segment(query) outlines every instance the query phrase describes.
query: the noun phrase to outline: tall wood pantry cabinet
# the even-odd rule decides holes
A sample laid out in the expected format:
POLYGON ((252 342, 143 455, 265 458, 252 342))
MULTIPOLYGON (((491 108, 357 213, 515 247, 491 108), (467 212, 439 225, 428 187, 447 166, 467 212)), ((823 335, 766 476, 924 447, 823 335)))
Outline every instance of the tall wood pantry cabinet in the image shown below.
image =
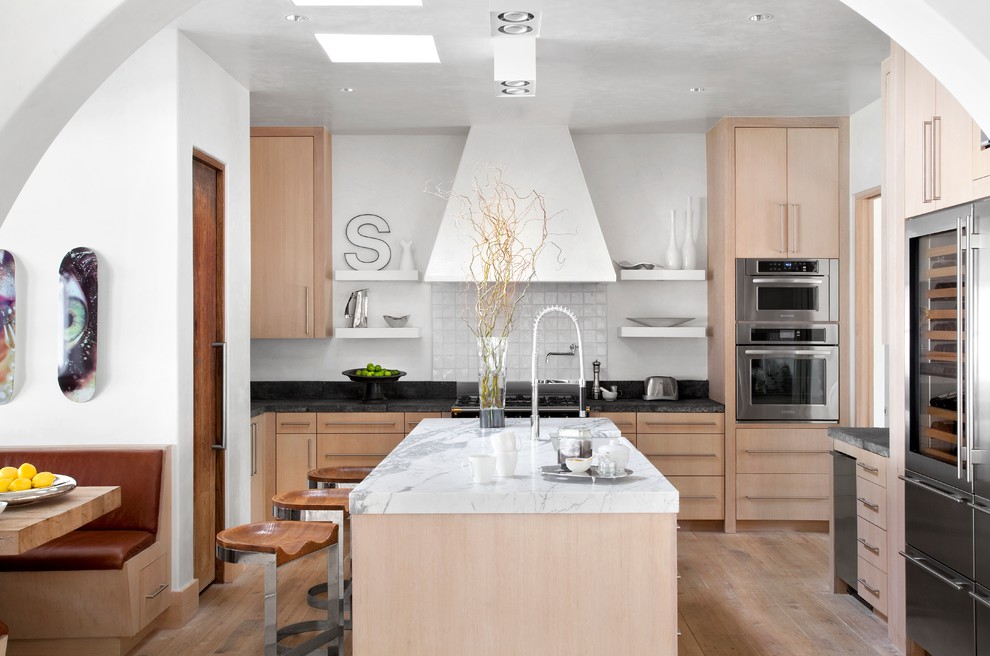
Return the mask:
POLYGON ((331 336, 332 277, 331 250, 331 136, 321 127, 264 127, 251 129, 251 215, 252 247, 251 338, 321 338, 331 336))

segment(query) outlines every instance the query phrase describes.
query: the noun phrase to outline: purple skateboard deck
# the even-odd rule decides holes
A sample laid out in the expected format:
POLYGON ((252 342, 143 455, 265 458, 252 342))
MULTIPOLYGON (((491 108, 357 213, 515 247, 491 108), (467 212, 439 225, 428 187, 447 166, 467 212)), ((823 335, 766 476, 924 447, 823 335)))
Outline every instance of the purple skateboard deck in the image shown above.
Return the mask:
POLYGON ((2 339, 0 339, 0 404, 8 403, 12 398, 14 391, 16 315, 15 310, 16 293, 15 276, 15 261, 13 255, 8 251, 0 250, 0 329, 2 329, 2 339))
POLYGON ((58 376, 59 385, 66 398, 75 402, 87 402, 94 396, 96 388, 97 342, 98 259, 91 249, 81 247, 70 250, 62 260, 59 271, 63 328, 58 376))

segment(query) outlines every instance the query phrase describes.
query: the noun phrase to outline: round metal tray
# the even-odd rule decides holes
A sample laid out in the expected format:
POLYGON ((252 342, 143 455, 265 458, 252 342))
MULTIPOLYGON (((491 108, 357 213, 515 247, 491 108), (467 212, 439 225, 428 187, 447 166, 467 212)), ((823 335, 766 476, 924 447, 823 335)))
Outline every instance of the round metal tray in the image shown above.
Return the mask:
POLYGON ((10 507, 33 503, 47 499, 55 498, 64 495, 76 488, 77 484, 73 478, 63 475, 56 475, 53 485, 45 488, 37 488, 16 492, 12 492, 0 493, 0 502, 6 502, 10 507))
POLYGON ((598 473, 596 466, 592 466, 586 472, 573 472, 560 465, 547 465, 539 467, 542 475, 553 478, 565 479, 588 480, 609 480, 623 478, 630 475, 634 472, 629 469, 625 469, 621 472, 613 476, 603 476, 598 473))

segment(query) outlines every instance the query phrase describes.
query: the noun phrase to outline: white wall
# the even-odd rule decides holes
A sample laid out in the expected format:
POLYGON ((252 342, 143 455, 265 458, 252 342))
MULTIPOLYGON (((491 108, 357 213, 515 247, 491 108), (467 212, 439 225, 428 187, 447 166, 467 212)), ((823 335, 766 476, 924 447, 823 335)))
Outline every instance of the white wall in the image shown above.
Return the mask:
MULTIPOLYGON (((854 253, 856 210, 856 194, 882 186, 883 129, 882 103, 879 99, 850 116, 850 171, 849 252, 854 253)), ((874 347, 875 376, 874 387, 874 412, 873 425, 884 426, 885 388, 885 352, 883 344, 883 312, 875 312, 874 347)), ((884 302, 886 267, 882 266, 885 242, 878 236, 881 224, 879 211, 875 214, 874 257, 874 293, 875 307, 883 307, 884 302)), ((858 356, 852 343, 841 348, 843 365, 853 371, 858 356)), ((854 256, 850 261, 850 280, 841 283, 853 289, 856 273, 854 256)), ((850 398, 855 400, 857 392, 857 382, 853 376, 851 380, 850 398)), ((850 324, 856 326, 855 303, 854 299, 850 308, 850 324)))
MULTIPOLYGON (((178 588, 192 579, 192 512, 188 494, 192 476, 191 345, 191 144, 202 140, 214 155, 228 162, 228 252, 241 254, 228 259, 228 325, 233 327, 232 368, 246 376, 247 335, 238 325, 248 323, 245 292, 235 287, 249 278, 247 228, 247 169, 248 93, 175 31, 165 31, 153 38, 117 70, 78 111, 45 154, 0 228, 0 244, 18 258, 17 393, 3 409, 3 443, 26 445, 174 444, 173 483, 173 585, 178 588), (63 254, 75 246, 93 247, 100 261, 98 374, 96 395, 89 403, 77 404, 64 399, 56 383, 56 347, 61 328, 58 306, 57 270, 63 254)), ((246 419, 234 428, 231 461, 246 471, 247 456, 239 448, 248 442, 248 397, 245 389, 230 395, 231 411, 246 419)))
MULTIPOLYGON (((694 196, 698 230, 698 267, 705 266, 706 238, 704 216, 706 185, 705 135, 574 135, 575 146, 612 256, 616 259, 662 261, 669 239, 671 209, 678 210, 679 240, 683 240, 688 196, 694 196)), ((401 240, 414 239, 415 266, 425 269, 446 203, 423 190, 453 179, 465 141, 463 136, 335 136, 333 140, 333 267, 344 268, 343 255, 350 247, 343 233, 348 219, 363 212, 382 215, 389 223, 393 260, 387 268, 397 268, 401 240)), ((334 325, 343 326, 343 307, 351 291, 364 287, 370 288, 369 325, 385 326, 381 314, 410 314, 410 324, 424 328, 422 340, 252 340, 251 376, 253 380, 342 380, 341 371, 371 361, 406 371, 408 380, 433 380, 431 296, 434 290, 429 283, 334 283, 334 325)), ((633 380, 657 373, 697 379, 707 378, 707 359, 704 339, 619 339, 618 325, 629 325, 625 317, 707 317, 705 282, 622 282, 608 285, 608 368, 602 376, 633 380)))

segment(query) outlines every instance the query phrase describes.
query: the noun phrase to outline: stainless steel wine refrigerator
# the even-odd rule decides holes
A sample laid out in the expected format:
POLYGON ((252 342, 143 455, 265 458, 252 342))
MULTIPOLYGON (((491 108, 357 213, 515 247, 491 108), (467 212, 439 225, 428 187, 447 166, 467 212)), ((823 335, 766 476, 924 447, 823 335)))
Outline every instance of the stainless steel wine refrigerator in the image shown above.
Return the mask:
POLYGON ((990 199, 910 219, 906 225, 908 280, 908 369, 905 491, 906 579, 907 636, 934 656, 990 655, 990 425, 990 260, 990 199))

